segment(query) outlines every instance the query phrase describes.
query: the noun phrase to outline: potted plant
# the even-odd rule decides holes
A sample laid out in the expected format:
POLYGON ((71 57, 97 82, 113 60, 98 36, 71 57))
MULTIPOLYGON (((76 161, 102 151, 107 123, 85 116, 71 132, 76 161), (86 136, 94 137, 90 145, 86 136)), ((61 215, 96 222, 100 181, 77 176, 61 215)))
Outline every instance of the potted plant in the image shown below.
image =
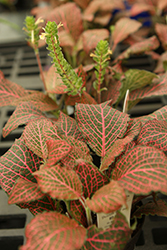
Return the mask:
MULTIPOLYGON (((167 194, 167 181, 166 134, 167 126, 166 122, 167 108, 165 107, 147 116, 133 119, 126 112, 141 99, 146 96, 163 94, 166 88, 167 74, 159 76, 153 73, 141 70, 130 70, 123 72, 117 70, 121 65, 118 58, 114 65, 109 66, 111 52, 106 41, 100 41, 91 56, 94 60, 95 74, 93 90, 90 95, 86 90, 92 89, 86 82, 84 69, 80 66, 77 73, 65 59, 60 47, 58 33, 59 26, 54 22, 48 22, 42 35, 46 39, 56 72, 51 68, 47 75, 41 75, 45 83, 46 94, 36 91, 27 91, 20 86, 5 79, 1 71, 0 86, 1 106, 11 105, 18 106, 3 129, 3 136, 7 136, 11 131, 20 125, 26 124, 22 135, 0 159, 0 180, 1 186, 9 196, 9 204, 15 203, 22 208, 28 208, 35 216, 26 229, 27 243, 19 249, 25 250, 32 249, 126 249, 126 244, 130 240, 132 232, 136 226, 136 222, 130 224, 130 218, 139 218, 144 214, 167 216, 167 204, 159 197, 159 193, 167 194), (66 106, 75 104, 74 119, 67 114, 66 106), (152 201, 141 205, 137 203, 147 197, 152 197, 152 201), (123 101, 123 112, 115 108, 123 101), (61 99, 58 98, 57 94, 61 94, 61 99)), ((32 17, 27 19, 26 31, 29 35, 31 44, 34 48, 40 66, 40 61, 38 57, 38 30, 36 21, 32 17)), ((143 49, 146 44, 146 40, 143 47, 132 47, 134 52, 143 49)), ((153 46, 147 46, 148 50, 153 46)))

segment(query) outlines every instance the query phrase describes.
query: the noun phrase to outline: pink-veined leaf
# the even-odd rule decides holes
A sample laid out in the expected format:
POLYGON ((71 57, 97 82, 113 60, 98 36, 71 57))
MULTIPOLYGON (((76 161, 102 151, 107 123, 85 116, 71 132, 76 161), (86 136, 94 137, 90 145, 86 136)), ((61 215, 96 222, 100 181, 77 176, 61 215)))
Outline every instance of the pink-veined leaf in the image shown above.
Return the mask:
POLYGON ((60 94, 64 94, 66 91, 67 86, 63 84, 61 77, 56 71, 56 69, 54 65, 52 65, 46 73, 45 76, 45 80, 48 94, 49 93, 60 94))
POLYGON ((153 201, 149 202, 145 204, 144 204, 140 207, 134 212, 133 217, 141 218, 143 214, 146 215, 150 215, 154 216, 155 215, 160 216, 167 217, 167 203, 163 200, 160 199, 156 201, 156 203, 153 201))
POLYGON ((64 137, 64 138, 67 142, 72 148, 68 155, 61 160, 61 164, 62 162, 68 169, 72 169, 75 165, 78 160, 84 160, 90 162, 92 161, 92 157, 91 157, 89 148, 88 148, 87 144, 82 141, 77 140, 72 136, 67 136, 69 137, 64 137))
POLYGON ((113 44, 112 51, 114 51, 117 44, 122 41, 126 38, 132 33, 133 33, 139 29, 142 25, 141 23, 135 20, 129 19, 131 18, 123 17, 118 20, 115 25, 115 28, 112 34, 113 44))
POLYGON ((80 249, 84 243, 86 239, 86 235, 87 231, 84 227, 80 226, 75 220, 70 219, 66 216, 56 212, 46 212, 38 215, 30 222, 26 228, 26 233, 27 240, 26 245, 22 246, 20 250, 35 250, 48 249, 52 250, 54 249, 69 250, 80 249))
POLYGON ((74 169, 75 173, 76 172, 80 179, 82 183, 84 196, 85 198, 89 197, 90 199, 92 195, 99 189, 104 186, 104 185, 109 183, 109 179, 99 171, 97 167, 96 167, 91 163, 86 162, 82 161, 77 161, 79 162, 77 166, 74 169))
POLYGON ((167 0, 161 0, 157 1, 157 8, 161 11, 167 7, 167 0))
POLYGON ((23 179, 24 178, 19 178, 16 182, 16 183, 9 196, 8 203, 9 204, 15 204, 13 203, 19 204, 17 203, 31 202, 42 198, 47 195, 41 192, 37 184, 37 183, 23 179))
POLYGON ((89 208, 93 211, 97 213, 102 213, 100 212, 109 213, 116 211, 124 205, 126 205, 126 195, 123 188, 120 186, 119 182, 112 180, 111 179, 110 183, 104 186, 97 191, 95 193, 92 198, 93 199, 86 200, 86 203, 89 208))
POLYGON ((66 136, 66 137, 69 136, 73 136, 75 139, 84 141, 84 139, 80 131, 79 130, 78 126, 75 119, 74 119, 60 111, 60 115, 56 123, 56 125, 58 133, 59 133, 66 136))
POLYGON ((61 140, 57 139, 59 140, 50 140, 46 141, 47 146, 48 150, 48 155, 47 164, 49 165, 53 165, 55 164, 69 153, 71 149, 71 147, 65 140, 61 140))
POLYGON ((86 8, 91 1, 92 0, 83 0, 85 1, 81 0, 74 0, 74 2, 78 4, 78 7, 79 5, 82 9, 86 9, 86 8))
POLYGON ((3 137, 6 137, 9 133, 15 129, 20 125, 26 124, 31 120, 39 119, 44 118, 46 118, 45 114, 43 113, 35 107, 29 102, 24 102, 17 106, 16 108, 12 115, 11 115, 4 128, 3 129, 3 137))
POLYGON ((86 228, 88 227, 86 215, 85 209, 79 200, 74 200, 72 201, 66 201, 67 208, 68 212, 72 217, 74 219, 79 223, 85 227, 86 228))
POLYGON ((131 231, 125 218, 122 214, 118 212, 111 227, 112 228, 110 228, 106 230, 99 229, 94 225, 89 227, 88 230, 87 235, 87 239, 84 245, 81 249, 82 250, 95 250, 93 249, 100 250, 106 250, 113 249, 117 250, 124 249, 124 248, 130 237, 131 231))
POLYGON ((103 91, 101 92, 101 96, 102 102, 109 101, 107 100, 112 100, 112 104, 116 103, 116 101, 117 101, 120 94, 120 89, 122 85, 121 81, 116 80, 112 78, 108 84, 107 89, 107 91, 103 91))
POLYGON ((129 107, 130 109, 133 104, 133 102, 136 102, 136 100, 140 100, 144 98, 144 97, 148 97, 164 95, 167 91, 167 75, 166 73, 164 74, 154 81, 153 81, 151 85, 147 86, 146 86, 143 88, 137 89, 131 92, 129 96, 129 107))
POLYGON ((86 86, 86 80, 87 74, 85 70, 84 69, 83 65, 81 64, 77 69, 77 75, 82 78, 83 84, 82 88, 83 87, 86 86))
POLYGON ((76 200, 80 198, 82 194, 82 185, 78 176, 73 170, 69 170, 65 168, 60 167, 57 165, 55 166, 50 167, 52 168, 43 169, 35 172, 34 175, 36 178, 42 192, 49 194, 52 198, 62 199, 69 200, 76 200))
MULTIPOLYGON (((85 20, 90 22, 93 21, 94 17, 97 13, 99 11, 106 11, 110 13, 110 18, 112 10, 117 9, 124 9, 124 5, 122 1, 123 0, 102 0, 104 1, 98 0, 94 0, 90 2, 90 3, 85 10, 83 14, 84 21, 85 20)), ((101 15, 101 12, 100 13, 101 15)))
POLYGON ((6 79, 5 78, 1 70, 0 73, 0 97, 1 101, 0 103, 0 107, 5 106, 11 105, 14 106, 16 105, 12 102, 21 97, 23 97, 23 99, 26 95, 26 90, 22 87, 17 84, 10 81, 6 79))
POLYGON ((46 138, 44 132, 44 128, 49 126, 53 126, 53 123, 50 121, 46 119, 41 119, 37 120, 34 120, 29 122, 25 128, 23 132, 23 137, 29 149, 33 151, 35 154, 44 159, 46 159, 48 155, 48 151, 46 143, 46 138))
POLYGON ((164 120, 158 120, 154 119, 145 123, 141 130, 141 131, 137 139, 137 144, 144 145, 153 146, 163 151, 167 151, 167 122, 164 120))
POLYGON ((129 116, 126 114, 122 113, 115 109, 110 107, 108 104, 110 102, 106 102, 101 104, 95 105, 88 105, 80 104, 76 105, 76 119, 79 126, 84 136, 87 140, 89 144, 93 151, 95 151, 97 155, 101 156, 103 158, 114 142, 117 138, 122 138, 124 135, 128 125, 129 116))
MULTIPOLYGON (((101 173, 98 169, 98 168, 94 166, 90 163, 86 162, 80 160, 76 167, 75 166, 74 170, 78 175, 82 183, 83 189, 83 193, 85 198, 89 197, 89 198, 101 187, 109 182, 108 178, 101 173)), ((86 227, 87 227, 87 222, 86 217, 85 210, 82 205, 79 201, 70 201, 67 203, 68 209, 68 211, 73 218, 74 218, 80 223, 86 227)))
POLYGON ((30 181, 35 182, 35 178, 33 177, 32 173, 38 170, 40 166, 40 163, 41 159, 31 151, 27 148, 23 139, 24 138, 21 138, 16 140, 12 146, 0 159, 0 180, 1 186, 8 194, 10 193, 18 178, 22 178, 30 181))
POLYGON ((83 31, 83 23, 82 19, 81 12, 80 8, 74 3, 65 3, 67 4, 63 4, 63 5, 53 9, 53 11, 51 11, 49 16, 47 17, 47 21, 55 21, 57 24, 61 22, 63 24, 63 28, 60 29, 60 33, 62 29, 65 29, 67 33, 69 33, 76 43, 80 36, 83 31))
POLYGON ((117 60, 122 60, 130 57, 130 55, 142 53, 150 51, 155 49, 159 47, 159 42, 156 36, 151 36, 153 37, 148 38, 136 43, 135 44, 131 46, 123 52, 116 58, 115 62, 119 61, 117 60))
POLYGON ((124 188, 135 194, 147 195, 152 192, 161 192, 167 195, 167 160, 165 154, 161 151, 153 147, 143 146, 136 146, 130 150, 117 162, 112 174, 112 179, 119 181, 120 185, 124 188))
POLYGON ((21 103, 29 101, 38 109, 42 111, 50 111, 58 109, 58 105, 47 95, 41 92, 37 91, 33 91, 29 93, 28 94, 28 90, 26 93, 27 93, 26 96, 23 96, 23 95, 19 98, 18 98, 13 101, 13 105, 19 105, 21 103))
POLYGON ((68 105, 74 106, 76 103, 91 104, 97 104, 97 103, 93 97, 85 91, 84 90, 81 96, 78 95, 74 96, 70 96, 68 95, 65 100, 65 104, 68 105))
POLYGON ((135 3, 131 6, 133 7, 130 9, 130 14, 131 16, 135 16, 143 12, 149 11, 153 16, 155 14, 155 10, 154 6, 152 6, 146 3, 135 3))
POLYGON ((167 51, 163 52, 165 53, 162 53, 158 59, 158 61, 155 69, 154 70, 155 73, 164 73, 165 71, 163 62, 164 63, 166 60, 167 62, 167 51))
POLYGON ((158 36, 160 40, 165 51, 167 50, 167 28, 166 24, 164 24, 156 23, 155 25, 155 29, 158 36))
POLYGON ((28 208, 33 215, 38 215, 36 214, 42 213, 48 211, 56 211, 60 212, 62 211, 60 206, 59 204, 59 200, 58 202, 54 200, 54 203, 53 201, 50 197, 45 194, 44 198, 31 202, 26 202, 18 204, 19 206, 20 207, 26 209, 28 208))
POLYGON ((108 38, 109 36, 109 31, 106 29, 90 29, 92 30, 87 30, 83 32, 82 36, 83 42, 83 48, 84 50, 87 54, 90 53, 91 50, 95 48, 100 40, 104 40, 108 38))
POLYGON ((139 134, 140 128, 140 122, 136 122, 133 124, 131 124, 131 128, 128 129, 128 132, 126 132, 126 136, 122 139, 120 139, 116 140, 110 149, 106 154, 102 161, 100 166, 100 170, 103 171, 107 169, 114 161, 116 157, 120 155, 125 149, 127 144, 131 142, 134 138, 135 136, 139 134))

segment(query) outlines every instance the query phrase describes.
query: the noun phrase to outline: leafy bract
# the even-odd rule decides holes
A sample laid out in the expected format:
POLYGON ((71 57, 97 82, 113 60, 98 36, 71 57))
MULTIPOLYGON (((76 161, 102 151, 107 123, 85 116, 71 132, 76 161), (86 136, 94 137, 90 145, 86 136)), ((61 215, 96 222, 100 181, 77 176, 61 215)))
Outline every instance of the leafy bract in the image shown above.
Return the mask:
POLYGON ((22 178, 29 181, 37 183, 36 182, 36 181, 32 174, 34 172, 38 170, 40 166, 40 163, 41 159, 30 150, 26 146, 24 141, 23 138, 21 138, 16 140, 12 146, 0 159, 0 180, 2 188, 3 188, 9 195, 15 183, 18 178, 22 178))
POLYGON ((1 70, 0 73, 0 99, 1 97, 0 107, 5 106, 11 105, 14 106, 16 105, 12 102, 22 97, 24 97, 26 96, 26 92, 24 88, 17 84, 10 81, 6 79, 5 78, 1 70))
POLYGON ((123 188, 121 187, 117 181, 111 180, 110 183, 104 186, 97 191, 96 191, 91 200, 86 200, 86 203, 89 208, 93 211, 97 213, 102 212, 106 213, 110 213, 115 211, 122 207, 122 206, 126 204, 126 195, 123 188))
POLYGON ((117 162, 112 174, 112 179, 119 181, 120 185, 124 188, 135 194, 147 195, 152 192, 161 192, 167 195, 167 159, 164 153, 157 149, 153 147, 143 146, 137 146, 129 150, 128 153, 123 155, 121 159, 117 162))
POLYGON ((17 106, 16 108, 12 115, 11 115, 4 128, 3 129, 3 137, 6 137, 9 133, 15 129, 20 125, 26 124, 31 120, 39 119, 44 118, 46 118, 45 114, 43 113, 31 104, 31 102, 24 102, 17 106))
POLYGON ((110 228, 106 230, 98 229, 95 225, 91 226, 88 228, 87 239, 84 245, 81 249, 84 250, 95 250, 93 249, 100 250, 105 250, 112 249, 117 250, 124 249, 124 247, 128 240, 129 239, 131 230, 129 228, 128 224, 125 219, 125 218, 121 213, 117 213, 114 222, 110 228))
POLYGON ((13 203, 19 204, 17 203, 31 202, 42 198, 47 195, 41 192, 37 184, 37 183, 26 180, 22 178, 19 178, 16 183, 10 194, 8 201, 9 204, 15 204, 13 203))
POLYGON ((113 44, 112 50, 114 51, 117 44, 126 38, 132 33, 133 33, 139 29, 142 25, 141 23, 135 20, 129 19, 131 18, 124 17, 122 18, 121 18, 116 22, 114 30, 112 34, 113 44))
POLYGON ((26 144, 35 154, 44 159, 46 159, 48 155, 48 151, 46 143, 46 138, 44 134, 44 128, 49 126, 53 126, 52 122, 46 119, 38 119, 40 120, 30 121, 28 124, 25 128, 23 134, 26 144))
POLYGON ((143 214, 146 215, 150 215, 154 216, 154 215, 167 217, 167 203, 163 200, 160 199, 156 201, 156 203, 153 201, 147 202, 149 203, 144 204, 140 207, 134 212, 133 217, 141 218, 143 214))
POLYGON ((84 243, 86 239, 86 234, 87 230, 83 227, 79 226, 77 222, 68 218, 66 216, 56 212, 45 212, 47 213, 40 214, 35 217, 26 228, 26 232, 27 240, 26 245, 21 247, 21 250, 29 250, 54 249, 69 250, 80 249, 84 243))
POLYGON ((35 172, 34 174, 37 180, 41 190, 45 193, 47 193, 53 198, 69 200, 76 200, 80 198, 82 194, 82 185, 79 179, 77 174, 72 170, 68 170, 65 168, 60 167, 57 165, 52 167, 45 169, 40 170, 35 172))
POLYGON ((88 105, 80 104, 76 105, 76 119, 81 131, 88 142, 88 143, 94 152, 95 151, 98 156, 104 157, 117 138, 122 138, 124 135, 128 125, 129 116, 126 114, 122 113, 115 109, 110 107, 107 102, 97 105, 88 105))

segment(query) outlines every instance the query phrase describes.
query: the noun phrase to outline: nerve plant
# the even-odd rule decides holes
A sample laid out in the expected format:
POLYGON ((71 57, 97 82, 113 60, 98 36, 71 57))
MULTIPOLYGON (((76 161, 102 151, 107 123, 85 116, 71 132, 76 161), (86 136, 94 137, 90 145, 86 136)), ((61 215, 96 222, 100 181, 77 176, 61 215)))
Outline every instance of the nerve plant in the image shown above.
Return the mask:
MULTIPOLYGON (((160 198, 159 193, 167 194, 167 160, 166 156, 167 148, 166 134, 167 130, 167 106, 147 116, 133 119, 127 114, 114 108, 124 98, 126 93, 131 92, 124 102, 125 110, 145 96, 163 94, 166 88, 167 80, 167 75, 158 76, 150 72, 133 70, 127 71, 122 74, 108 65, 110 53, 107 41, 101 41, 92 55, 95 61, 96 78, 94 84, 95 100, 86 90, 86 83, 84 71, 81 66, 77 72, 68 64, 63 55, 60 47, 57 26, 54 22, 47 22, 43 35, 46 39, 56 73, 52 71, 52 76, 48 79, 54 83, 47 93, 26 90, 20 86, 5 79, 1 71, 0 89, 1 101, 1 106, 11 105, 17 107, 3 129, 3 136, 7 136, 12 131, 22 124, 26 124, 22 135, 0 159, 0 182, 2 187, 9 196, 9 204, 15 203, 22 208, 28 208, 35 216, 26 229, 27 242, 20 250, 61 249, 123 249, 131 236, 132 228, 123 211, 127 210, 133 218, 140 217, 144 214, 167 216, 167 205, 164 200, 160 198), (75 113, 74 118, 67 115, 65 106, 75 101, 75 113), (132 210, 128 211, 127 194, 134 195, 132 210), (154 197, 151 201, 135 208, 137 202, 147 197, 154 197), (102 218, 108 215, 114 218, 109 225, 101 222, 102 218), (62 94, 61 100, 57 100, 56 94, 62 94), (108 89, 112 92, 113 100, 109 100, 111 96, 108 89), (104 102, 104 92, 106 97, 104 102)), ((46 75, 46 91, 48 85, 46 75)))

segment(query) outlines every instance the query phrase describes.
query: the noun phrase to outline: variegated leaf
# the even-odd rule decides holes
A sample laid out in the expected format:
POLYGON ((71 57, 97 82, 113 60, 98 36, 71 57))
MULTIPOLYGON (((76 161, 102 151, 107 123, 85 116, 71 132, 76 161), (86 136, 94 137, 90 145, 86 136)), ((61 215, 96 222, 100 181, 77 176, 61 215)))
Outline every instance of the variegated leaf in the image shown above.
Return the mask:
POLYGON ((36 182, 34 177, 33 177, 32 173, 38 170, 40 166, 40 163, 41 159, 30 150, 27 147, 22 137, 21 139, 16 140, 12 146, 0 159, 0 180, 1 186, 9 195, 18 178, 22 178, 29 181, 34 182, 36 182))
POLYGON ((167 122, 164 120, 158 120, 154 119, 145 123, 141 130, 141 131, 137 139, 137 144, 154 146, 155 147, 163 151, 167 151, 167 122))
POLYGON ((109 31, 106 29, 90 29, 92 30, 87 30, 83 32, 82 36, 83 42, 83 47, 84 51, 88 54, 93 48, 94 50, 100 40, 104 40, 108 38, 109 36, 109 31))
POLYGON ((17 84, 10 81, 6 79, 5 78, 1 70, 0 72, 0 99, 1 97, 0 107, 5 106, 6 106, 10 105, 15 106, 14 101, 22 97, 24 98, 26 96, 26 92, 25 89, 17 84))
POLYGON ((122 113, 115 109, 111 108, 108 104, 110 102, 108 102, 97 105, 88 105, 80 104, 76 105, 76 119, 79 126, 84 136, 88 142, 93 151, 95 151, 97 155, 101 156, 103 158, 111 147, 116 139, 118 138, 122 138, 124 135, 126 131, 128 124, 129 116, 126 114, 122 113))
POLYGON ((52 111, 58 109, 58 105, 47 95, 43 93, 38 91, 34 91, 30 92, 27 91, 25 96, 22 95, 21 97, 16 99, 13 101, 13 105, 16 105, 14 106, 21 104, 21 103, 29 101, 38 109, 45 112, 46 111, 52 111))
POLYGON ((97 191, 95 193, 92 198, 92 199, 86 201, 87 206, 93 211, 97 213, 103 212, 106 213, 110 213, 115 211, 122 207, 124 205, 126 205, 126 195, 123 188, 119 185, 119 182, 112 180, 111 179, 110 183, 104 186, 97 191))
POLYGON ((58 140, 60 139, 54 140, 51 139, 47 141, 46 142, 48 150, 48 153, 47 164, 51 166, 54 165, 60 160, 68 154, 72 148, 65 140, 58 140))
POLYGON ((167 158, 163 152, 153 147, 143 146, 136 146, 130 150, 117 162, 112 174, 112 179, 119 181, 120 185, 124 188, 135 194, 147 195, 152 192, 161 192, 167 195, 167 158))
POLYGON ((78 95, 74 96, 69 96, 71 95, 66 96, 65 100, 65 104, 68 105, 74 106, 76 103, 91 104, 97 104, 97 103, 93 97, 89 94, 86 92, 84 90, 81 96, 78 95))
POLYGON ((125 218, 121 213, 117 213, 114 222, 110 228, 106 230, 98 229, 95 225, 91 226, 88 228, 87 239, 84 245, 81 249, 84 250, 95 250, 93 249, 100 250, 107 250, 111 249, 118 250, 124 249, 124 248, 130 237, 131 231, 125 218))
POLYGON ((26 127, 25 128, 23 134, 23 136, 27 146, 32 150, 35 154, 44 159, 46 159, 48 155, 48 151, 46 143, 46 138, 44 134, 44 128, 49 126, 53 126, 52 122, 47 120, 48 119, 39 119, 41 120, 30 121, 26 127))
MULTIPOLYGON (((53 9, 48 16, 47 21, 55 21, 57 24, 61 22, 62 24, 63 22, 63 28, 71 35, 75 42, 78 40, 83 30, 83 23, 82 19, 81 12, 80 8, 74 3, 65 3, 67 4, 63 4, 63 5, 53 9)), ((61 28, 60 31, 61 33, 61 28)))
POLYGON ((20 125, 26 124, 31 120, 39 119, 44 118, 46 118, 45 114, 43 113, 35 107, 29 102, 24 102, 17 106, 16 108, 12 115, 11 115, 4 128, 3 129, 3 137, 6 137, 9 133, 15 129, 20 125))
POLYGON ((126 38, 132 33, 133 33, 139 29, 142 25, 141 23, 135 20, 129 19, 131 18, 124 17, 122 18, 121 18, 116 22, 114 30, 112 34, 113 44, 112 51, 114 51, 117 44, 126 38))
POLYGON ((156 201, 156 203, 153 201, 147 203, 142 205, 143 206, 141 206, 134 212, 133 217, 141 218, 143 214, 146 215, 150 215, 154 216, 155 215, 160 216, 167 217, 167 203, 163 200, 160 199, 156 201))
POLYGON ((167 28, 166 24, 156 23, 155 25, 155 29, 158 36, 165 51, 167 50, 167 28))
POLYGON ((68 169, 72 169, 76 164, 76 162, 80 160, 84 160, 90 162, 92 161, 92 157, 91 157, 89 148, 88 148, 87 144, 82 141, 76 140, 74 137, 70 136, 71 137, 67 136, 69 137, 64 137, 64 138, 67 142, 72 148, 72 149, 68 155, 61 160, 61 161, 68 169))
POLYGON ((23 246, 19 249, 24 250, 29 250, 54 249, 69 250, 80 249, 84 243, 86 239, 86 235, 87 231, 84 227, 79 226, 77 222, 68 218, 66 216, 56 212, 45 212, 47 213, 40 214, 35 217, 26 228, 26 233, 27 240, 26 245, 23 246))
POLYGON ((62 199, 69 200, 76 200, 80 198, 82 194, 82 185, 77 174, 72 170, 68 170, 65 168, 60 167, 57 165, 50 168, 40 170, 35 172, 34 175, 36 178, 42 192, 49 194, 52 198, 62 199))
POLYGON ((10 204, 14 204, 14 203, 18 204, 19 203, 30 202, 35 201, 41 199, 45 196, 46 196, 45 194, 41 192, 37 184, 37 183, 23 179, 24 178, 19 178, 16 182, 16 183, 9 196, 8 203, 10 204))

